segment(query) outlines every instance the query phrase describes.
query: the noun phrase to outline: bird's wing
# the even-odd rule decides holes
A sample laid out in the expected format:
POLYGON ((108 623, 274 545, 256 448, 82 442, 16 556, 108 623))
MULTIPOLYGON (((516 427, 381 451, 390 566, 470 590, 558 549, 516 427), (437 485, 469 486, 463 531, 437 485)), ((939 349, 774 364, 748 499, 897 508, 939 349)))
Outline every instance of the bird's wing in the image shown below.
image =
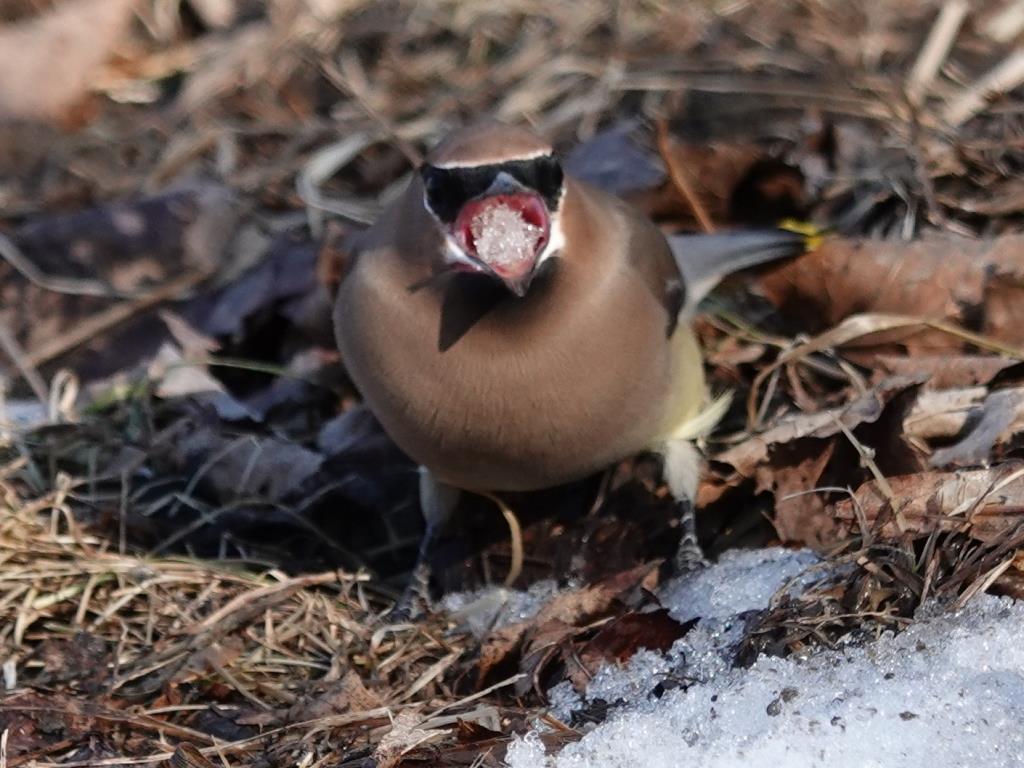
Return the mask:
POLYGON ((811 237, 805 234, 782 229, 767 229, 707 234, 676 235, 668 237, 669 245, 685 285, 685 309, 692 310, 727 276, 747 268, 798 255, 808 250, 811 237))

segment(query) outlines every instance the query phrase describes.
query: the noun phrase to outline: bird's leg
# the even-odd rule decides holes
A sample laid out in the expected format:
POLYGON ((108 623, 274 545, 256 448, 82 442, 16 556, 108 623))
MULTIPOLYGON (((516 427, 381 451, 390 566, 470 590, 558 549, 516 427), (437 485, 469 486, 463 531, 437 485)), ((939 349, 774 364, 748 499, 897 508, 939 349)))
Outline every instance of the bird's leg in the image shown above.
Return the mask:
POLYGON ((430 558, 440 535, 445 529, 459 500, 461 493, 458 489, 438 481, 426 467, 419 467, 419 480, 420 504, 426 526, 410 581, 398 603, 392 611, 392 618, 409 618, 420 599, 429 609, 430 603, 429 584, 431 576, 430 558))
POLYGON ((673 563, 675 574, 682 574, 704 567, 707 563, 697 537, 694 501, 698 483, 701 463, 699 454, 691 442, 686 440, 671 440, 663 448, 664 468, 663 473, 670 492, 676 501, 682 535, 673 563))
POLYGON ((697 538, 695 508, 693 502, 688 498, 677 500, 677 507, 681 531, 681 539, 673 563, 674 574, 680 575, 700 569, 709 565, 697 538))

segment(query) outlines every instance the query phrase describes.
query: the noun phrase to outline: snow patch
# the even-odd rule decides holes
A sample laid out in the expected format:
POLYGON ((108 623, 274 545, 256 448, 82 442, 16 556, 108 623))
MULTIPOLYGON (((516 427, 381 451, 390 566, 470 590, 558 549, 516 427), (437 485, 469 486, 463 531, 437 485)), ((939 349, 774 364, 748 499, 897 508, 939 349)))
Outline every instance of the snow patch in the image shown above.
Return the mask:
POLYGON ((951 768, 968 765, 1024 766, 1024 645, 1018 641, 1024 621, 1024 604, 982 595, 957 614, 929 608, 905 632, 866 644, 786 659, 762 657, 749 669, 733 669, 729 652, 742 633, 745 612, 765 607, 773 593, 816 562, 814 554, 776 549, 731 553, 707 570, 667 585, 659 596, 679 621, 700 616, 702 621, 664 655, 641 651, 620 668, 606 667, 595 676, 583 698, 564 683, 551 690, 552 714, 564 720, 588 701, 627 702, 577 742, 550 758, 535 733, 513 741, 506 756, 508 768, 674 768, 681 765, 721 768, 742 765, 752 768, 875 768, 926 763, 931 768, 951 768), (669 687, 660 699, 650 695, 658 682, 686 677, 688 688, 669 687))

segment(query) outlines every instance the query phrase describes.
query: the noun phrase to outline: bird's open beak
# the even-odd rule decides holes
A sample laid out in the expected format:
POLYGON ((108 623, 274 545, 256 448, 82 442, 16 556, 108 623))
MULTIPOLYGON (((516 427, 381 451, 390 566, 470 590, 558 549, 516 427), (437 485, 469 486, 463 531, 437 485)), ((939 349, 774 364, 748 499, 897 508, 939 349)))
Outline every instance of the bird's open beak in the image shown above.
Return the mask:
POLYGON ((545 204, 538 194, 520 188, 509 189, 492 187, 484 194, 465 203, 454 221, 451 234, 466 258, 465 266, 471 270, 486 274, 499 280, 517 297, 524 296, 532 283, 540 256, 550 238, 550 216, 545 204))

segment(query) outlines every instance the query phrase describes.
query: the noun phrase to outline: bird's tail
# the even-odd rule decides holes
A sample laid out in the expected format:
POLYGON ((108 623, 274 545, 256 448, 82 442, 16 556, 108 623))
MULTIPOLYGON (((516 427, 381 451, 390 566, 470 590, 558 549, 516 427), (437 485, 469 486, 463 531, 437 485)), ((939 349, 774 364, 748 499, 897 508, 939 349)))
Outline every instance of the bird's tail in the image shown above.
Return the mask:
POLYGON ((799 255, 817 247, 822 237, 821 231, 789 221, 776 229, 754 230, 705 234, 670 235, 668 240, 686 287, 686 308, 691 310, 727 276, 747 268, 799 255))

